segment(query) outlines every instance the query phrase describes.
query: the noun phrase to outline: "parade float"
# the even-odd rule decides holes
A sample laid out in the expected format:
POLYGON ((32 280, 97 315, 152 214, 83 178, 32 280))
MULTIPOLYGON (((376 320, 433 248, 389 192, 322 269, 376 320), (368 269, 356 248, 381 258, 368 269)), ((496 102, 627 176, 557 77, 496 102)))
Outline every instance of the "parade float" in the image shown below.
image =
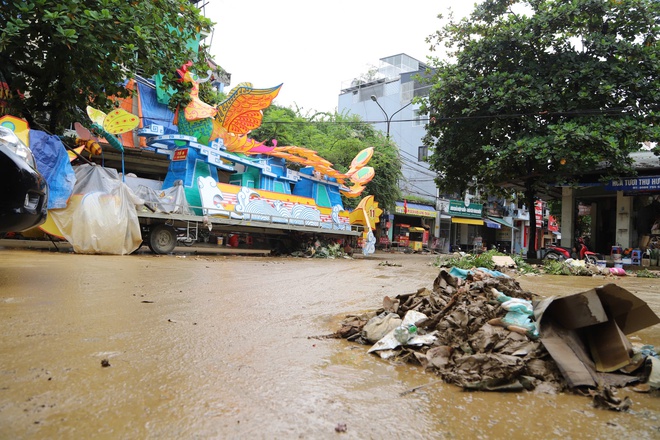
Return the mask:
POLYGON ((49 219, 40 229, 47 234, 69 241, 77 253, 130 254, 145 242, 154 253, 169 253, 179 244, 189 245, 202 241, 208 242, 212 232, 224 246, 224 237, 242 236, 244 245, 251 245, 254 237, 262 238, 262 246, 272 247, 272 241, 295 235, 297 240, 310 240, 323 237, 331 241, 359 244, 365 256, 375 251, 374 229, 381 212, 372 196, 365 197, 353 212, 345 211, 341 197, 358 198, 375 173, 368 165, 374 148, 367 148, 356 155, 347 172, 340 172, 313 150, 298 146, 278 146, 276 139, 269 144, 248 137, 250 132, 261 125, 263 113, 277 95, 282 85, 260 90, 247 83, 241 83, 230 91, 227 99, 214 108, 199 99, 199 79, 187 64, 178 71, 182 81, 191 82, 190 102, 173 113, 158 95, 156 85, 150 81, 133 82, 134 94, 130 99, 119 102, 122 106, 106 114, 92 107, 86 108, 89 119, 75 124, 77 148, 65 151, 58 137, 40 134, 36 155, 40 171, 45 170, 51 187, 65 196, 55 197, 49 205, 49 219), (165 180, 144 179, 124 172, 124 148, 149 149, 170 159, 165 180), (122 153, 121 171, 88 164, 65 166, 81 156, 82 150, 98 155, 108 146, 122 153))

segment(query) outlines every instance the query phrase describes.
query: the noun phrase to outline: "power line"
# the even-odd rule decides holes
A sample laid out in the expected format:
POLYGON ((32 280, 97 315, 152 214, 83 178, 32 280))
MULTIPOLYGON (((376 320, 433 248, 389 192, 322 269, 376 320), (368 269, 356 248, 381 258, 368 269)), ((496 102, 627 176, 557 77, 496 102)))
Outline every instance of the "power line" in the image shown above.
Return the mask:
MULTIPOLYGON (((399 119, 390 121, 391 123, 410 122, 427 122, 452 121, 480 119, 515 118, 529 116, 597 116, 601 115, 616 116, 618 115, 625 116, 630 107, 620 107, 622 108, 600 109, 589 109, 565 111, 541 111, 525 113, 511 113, 491 115, 475 115, 451 117, 437 117, 429 118, 399 119)), ((304 124, 308 123, 321 124, 345 124, 349 125, 360 124, 367 124, 371 125, 387 123, 389 121, 383 120, 365 120, 361 121, 263 121, 262 124, 304 124)))

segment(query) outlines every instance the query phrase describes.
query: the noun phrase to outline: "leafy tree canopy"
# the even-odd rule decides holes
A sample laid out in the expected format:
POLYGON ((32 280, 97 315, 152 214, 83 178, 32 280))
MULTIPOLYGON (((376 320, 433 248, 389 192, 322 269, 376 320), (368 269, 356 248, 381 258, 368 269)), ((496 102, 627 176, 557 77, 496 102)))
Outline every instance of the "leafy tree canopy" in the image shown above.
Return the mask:
POLYGON ((0 2, 0 73, 13 93, 9 106, 32 125, 36 124, 55 132, 82 118, 80 111, 91 105, 107 111, 112 105, 107 96, 126 96, 125 81, 139 71, 148 78, 161 71, 165 77, 164 82, 185 94, 187 86, 177 82, 176 69, 189 60, 198 60, 198 51, 185 43, 211 28, 212 24, 189 0, 13 0, 0 2))
MULTIPOLYGON (((373 195, 381 208, 394 211, 395 201, 401 197, 398 181, 401 176, 401 162, 395 146, 369 124, 360 120, 358 116, 324 112, 304 115, 298 110, 271 105, 264 112, 264 118, 261 126, 249 134, 251 138, 272 145, 272 139, 276 140, 279 146, 295 145, 308 148, 317 152, 321 157, 333 163, 334 168, 341 172, 345 172, 349 169, 352 159, 364 148, 375 147, 375 152, 369 164, 375 171, 375 177, 367 186, 362 195, 373 195)), ((344 206, 349 209, 354 207, 360 199, 344 199, 344 206)))
MULTIPOLYGON (((641 142, 658 139, 660 91, 660 1, 649 0, 484 0, 468 18, 450 21, 428 39, 434 46, 443 45, 449 48, 449 61, 433 58, 430 63, 434 69, 429 100, 423 108, 430 116, 425 144, 434 149, 430 162, 439 175, 437 182, 442 192, 461 192, 473 184, 494 192, 504 183, 517 182, 524 188, 528 206, 533 206, 534 197, 547 185, 575 182, 585 172, 600 168, 604 177, 631 173, 629 153, 638 150, 641 142)), ((534 215, 530 229, 535 232, 534 215)))

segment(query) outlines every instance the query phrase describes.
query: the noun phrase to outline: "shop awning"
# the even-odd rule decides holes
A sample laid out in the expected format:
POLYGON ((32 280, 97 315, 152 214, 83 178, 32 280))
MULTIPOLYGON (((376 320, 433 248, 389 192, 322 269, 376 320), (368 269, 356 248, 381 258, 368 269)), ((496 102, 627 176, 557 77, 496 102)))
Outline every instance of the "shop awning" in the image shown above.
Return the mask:
POLYGON ((516 230, 518 229, 512 226, 514 225, 510 223, 501 218, 494 217, 490 217, 489 215, 488 219, 489 221, 497 223, 502 226, 504 226, 516 230))
POLYGON ((481 219, 466 218, 458 217, 452 217, 452 223, 464 224, 479 225, 483 225, 484 223, 485 222, 481 219))
POLYGON ((501 224, 490 220, 485 218, 484 217, 484 222, 487 227, 490 228, 497 229, 501 229, 501 224))

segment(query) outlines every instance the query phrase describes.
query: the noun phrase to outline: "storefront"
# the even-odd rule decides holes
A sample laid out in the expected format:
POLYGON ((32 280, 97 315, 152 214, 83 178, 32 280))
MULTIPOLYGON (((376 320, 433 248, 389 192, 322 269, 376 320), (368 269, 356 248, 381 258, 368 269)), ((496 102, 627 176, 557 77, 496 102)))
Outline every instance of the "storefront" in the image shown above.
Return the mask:
POLYGON ((660 159, 651 152, 640 152, 631 154, 639 175, 610 181, 604 185, 597 183, 586 184, 579 188, 563 188, 561 227, 561 245, 572 246, 577 237, 585 237, 589 249, 604 255, 609 255, 613 246, 645 250, 654 247, 660 247, 660 173, 660 159))
POLYGON ((470 251, 483 249, 483 239, 481 231, 484 225, 482 204, 472 203, 467 204, 463 201, 455 200, 449 200, 448 213, 451 217, 451 231, 450 236, 451 250, 454 251, 460 250, 465 251, 470 251))
POLYGON ((437 216, 437 212, 434 207, 405 201, 396 201, 395 213, 386 215, 381 218, 381 244, 389 242, 392 246, 402 248, 409 247, 416 251, 427 248, 436 241, 432 234, 434 230, 437 216))
POLYGON ((484 219, 486 225, 488 229, 484 235, 486 237, 486 241, 491 248, 495 248, 502 252, 510 253, 513 248, 513 232, 517 229, 513 226, 513 222, 510 218, 508 219, 491 216, 486 216, 484 219))

